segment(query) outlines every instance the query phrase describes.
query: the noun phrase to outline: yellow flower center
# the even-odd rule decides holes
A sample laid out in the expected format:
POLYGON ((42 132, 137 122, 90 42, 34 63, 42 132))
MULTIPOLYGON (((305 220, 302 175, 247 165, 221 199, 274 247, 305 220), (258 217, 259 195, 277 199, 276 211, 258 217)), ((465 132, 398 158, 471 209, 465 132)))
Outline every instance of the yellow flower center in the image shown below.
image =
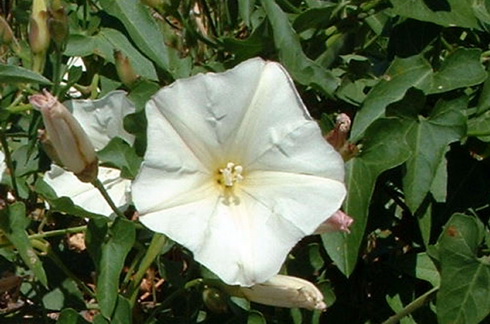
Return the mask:
POLYGON ((218 169, 216 181, 219 186, 221 190, 221 202, 226 205, 240 205, 240 200, 236 193, 236 184, 244 179, 242 174, 243 170, 243 167, 232 162, 228 162, 225 168, 220 168, 218 169))

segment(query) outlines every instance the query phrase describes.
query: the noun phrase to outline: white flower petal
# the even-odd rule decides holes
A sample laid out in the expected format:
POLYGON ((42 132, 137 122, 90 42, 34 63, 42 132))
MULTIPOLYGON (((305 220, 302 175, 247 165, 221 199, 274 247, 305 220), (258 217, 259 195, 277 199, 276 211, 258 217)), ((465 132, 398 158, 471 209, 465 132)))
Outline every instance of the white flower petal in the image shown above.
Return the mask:
POLYGON ((204 185, 198 189, 181 195, 174 200, 169 201, 167 206, 141 216, 140 221, 149 228, 157 232, 163 232, 192 251, 196 260, 218 275, 225 283, 250 286, 256 283, 265 281, 278 272, 289 250, 304 234, 293 224, 254 198, 246 195, 240 196, 240 201, 238 205, 226 203, 223 197, 219 197, 219 191, 212 185, 208 186, 204 185))
POLYGON ((73 115, 78 121, 90 139, 96 150, 100 150, 106 146, 113 137, 120 137, 132 145, 134 141, 134 136, 125 131, 123 125, 123 118, 127 115, 135 112, 135 106, 127 97, 125 91, 114 91, 97 100, 71 100, 64 103, 72 112, 73 115))
POLYGON ((159 109, 175 130, 186 142, 187 146, 192 150, 198 159, 206 164, 211 164, 215 161, 226 164, 225 158, 222 153, 239 126, 255 93, 258 82, 266 62, 260 59, 252 59, 231 70, 220 74, 208 73, 177 81, 171 85, 160 90, 150 101, 147 109, 159 109))
POLYGON ((212 178, 211 171, 206 168, 196 156, 189 142, 193 141, 193 137, 187 140, 182 137, 162 114, 159 109, 152 104, 149 104, 146 111, 149 122, 147 130, 148 137, 147 150, 138 175, 132 185, 133 199, 139 212, 143 214, 155 209, 162 203, 166 205, 168 201, 198 187, 212 178))
POLYGON ((3 152, 1 150, 0 152, 0 182, 3 178, 3 175, 6 169, 5 156, 3 152))
MULTIPOLYGON (((82 182, 71 172, 65 170, 58 166, 53 164, 50 171, 45 174, 44 181, 52 187, 58 197, 69 197, 75 205, 79 206, 88 211, 99 215, 110 216, 114 213, 101 194, 92 184, 82 182)), ((98 178, 103 184, 110 196, 113 200, 117 207, 124 207, 130 202, 129 191, 130 181, 120 177, 120 171, 115 169, 103 167, 99 167, 99 173, 98 178)))
MULTIPOLYGON (((241 188, 242 190, 275 213, 280 215, 300 230, 303 236, 312 234, 321 223, 329 217, 333 215, 335 211, 339 209, 346 194, 346 190, 344 185, 341 181, 315 176, 280 172, 266 171, 255 171, 247 176, 241 188)), ((290 249, 297 242, 290 242, 290 249)))

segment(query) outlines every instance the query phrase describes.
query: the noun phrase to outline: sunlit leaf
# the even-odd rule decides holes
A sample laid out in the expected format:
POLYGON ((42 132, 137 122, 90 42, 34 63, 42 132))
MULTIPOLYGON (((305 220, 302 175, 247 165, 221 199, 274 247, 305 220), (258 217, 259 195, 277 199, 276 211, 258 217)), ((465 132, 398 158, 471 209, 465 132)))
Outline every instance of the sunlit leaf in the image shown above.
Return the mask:
POLYGON ((477 324, 490 313, 490 261, 488 256, 478 258, 477 249, 484 237, 484 230, 482 222, 476 218, 461 214, 454 214, 447 223, 438 242, 439 254, 441 266, 441 287, 437 295, 437 313, 440 324, 477 324))
POLYGON ((335 78, 331 72, 325 69, 307 57, 301 47, 298 36, 293 29, 289 21, 287 16, 273 0, 263 0, 262 5, 273 28, 274 42, 279 52, 280 61, 284 64, 295 80, 299 83, 321 89, 326 95, 332 95, 335 90, 339 85, 339 81, 335 78))
POLYGON ((377 178, 381 173, 405 162, 410 156, 410 149, 405 140, 406 129, 401 120, 394 118, 384 118, 375 122, 366 132, 364 146, 361 154, 347 163, 347 181, 348 193, 343 210, 354 219, 354 224, 350 227, 351 233, 347 234, 338 232, 323 234, 322 239, 327 252, 341 272, 348 276, 352 273, 357 262, 359 249, 363 237, 367 222, 369 205, 377 178))

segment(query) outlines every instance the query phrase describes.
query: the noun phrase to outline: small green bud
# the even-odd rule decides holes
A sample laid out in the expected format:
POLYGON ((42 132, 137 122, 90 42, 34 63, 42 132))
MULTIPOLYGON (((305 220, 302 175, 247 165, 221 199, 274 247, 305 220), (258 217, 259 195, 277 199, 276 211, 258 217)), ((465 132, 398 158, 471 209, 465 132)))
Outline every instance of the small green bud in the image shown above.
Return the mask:
POLYGON ((116 50, 114 53, 116 70, 119 77, 123 84, 130 87, 133 83, 139 79, 139 77, 134 70, 132 65, 127 56, 120 51, 116 50))
POLYGON ((203 290, 202 297, 203 295, 203 300, 205 304, 212 312, 219 313, 223 313, 227 312, 228 308, 226 300, 226 295, 220 290, 216 288, 211 287, 207 287, 203 290))
POLYGON ((66 45, 69 33, 69 28, 68 17, 65 9, 60 0, 53 0, 49 9, 49 14, 48 25, 50 34, 53 41, 57 50, 63 51, 66 45))
POLYGON ((12 30, 6 20, 1 16, 0 17, 0 44, 10 44, 14 38, 12 30))

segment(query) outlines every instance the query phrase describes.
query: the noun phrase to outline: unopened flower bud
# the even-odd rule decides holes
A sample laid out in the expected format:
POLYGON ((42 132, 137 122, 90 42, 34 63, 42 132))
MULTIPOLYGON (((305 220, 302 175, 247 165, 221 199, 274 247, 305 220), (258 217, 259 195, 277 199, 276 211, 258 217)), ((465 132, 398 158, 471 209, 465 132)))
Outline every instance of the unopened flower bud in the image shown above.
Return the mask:
POLYGON ((30 18, 29 41, 31 48, 32 53, 35 54, 45 53, 49 47, 50 41, 50 36, 48 26, 48 14, 46 5, 45 0, 33 0, 31 17, 30 18))
POLYGON ((206 306, 212 311, 216 313, 224 313, 228 310, 225 293, 218 289, 213 287, 206 287, 203 291, 202 296, 203 294, 203 300, 206 306))
POLYGON ((1 16, 0 17, 0 45, 3 44, 10 44, 14 38, 12 29, 10 27, 6 20, 1 16))
POLYGON ((337 116, 335 128, 328 133, 325 138, 341 155, 345 162, 356 156, 359 152, 359 148, 357 145, 353 144, 348 141, 348 137, 350 129, 351 124, 351 120, 349 116, 343 113, 342 113, 337 116))
POLYGON ((116 50, 114 53, 116 70, 118 75, 120 79, 124 85, 128 86, 132 85, 136 81, 137 81, 139 77, 136 73, 128 57, 120 51, 116 50))
POLYGON ((72 171, 82 182, 91 182, 96 179, 98 170, 98 162, 94 147, 80 125, 64 105, 63 105, 48 91, 44 90, 43 94, 38 94, 34 95, 29 98, 31 104, 40 110, 43 117, 47 135, 45 140, 49 141, 49 144, 57 157, 54 161, 58 160, 67 170, 72 171))
POLYGON ((272 306, 293 308, 297 307, 312 310, 325 310, 327 307, 323 300, 323 295, 318 288, 308 281, 296 277, 281 275, 276 275, 266 282, 254 285, 250 287, 241 287, 237 290, 232 292, 240 297, 244 297, 249 300, 254 302, 272 306))
POLYGON ((341 231, 343 232, 350 233, 349 227, 351 226, 354 221, 352 218, 342 211, 338 210, 324 222, 319 226, 315 232, 315 234, 321 234, 331 232, 341 231))
POLYGON ((65 9, 60 0, 52 0, 51 5, 49 9, 49 17, 48 21, 49 31, 54 44, 59 51, 63 51, 65 47, 68 38, 69 30, 68 17, 65 9))

